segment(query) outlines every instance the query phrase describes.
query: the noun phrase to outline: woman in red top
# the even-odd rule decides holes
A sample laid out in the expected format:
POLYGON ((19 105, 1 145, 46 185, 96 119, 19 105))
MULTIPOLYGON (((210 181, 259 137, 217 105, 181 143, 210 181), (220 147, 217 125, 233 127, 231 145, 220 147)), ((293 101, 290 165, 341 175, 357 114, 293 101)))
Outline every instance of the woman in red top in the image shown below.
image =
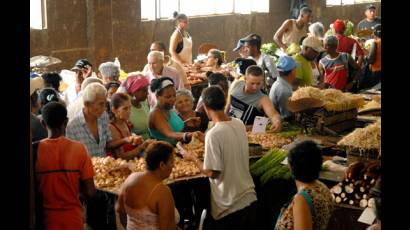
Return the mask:
POLYGON ((130 124, 128 120, 130 116, 131 101, 129 95, 122 93, 115 93, 111 98, 111 112, 112 118, 109 127, 111 131, 113 140, 121 139, 127 137, 131 139, 129 143, 124 144, 116 149, 112 150, 111 154, 116 158, 120 158, 128 160, 133 158, 139 156, 139 149, 135 147, 140 144, 141 144, 143 140, 141 136, 131 135, 131 128, 130 124))

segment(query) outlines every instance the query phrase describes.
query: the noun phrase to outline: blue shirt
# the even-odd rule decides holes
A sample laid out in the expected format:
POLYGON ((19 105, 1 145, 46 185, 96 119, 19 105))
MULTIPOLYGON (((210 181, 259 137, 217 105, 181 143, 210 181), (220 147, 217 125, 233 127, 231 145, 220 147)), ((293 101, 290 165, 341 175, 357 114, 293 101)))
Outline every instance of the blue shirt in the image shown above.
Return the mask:
MULTIPOLYGON (((168 121, 169 124, 171 128, 174 132, 180 132, 182 131, 184 127, 184 123, 182 119, 173 111, 170 111, 170 117, 168 121)), ((150 136, 158 140, 165 141, 169 142, 170 144, 175 145, 176 143, 175 141, 169 138, 168 138, 158 131, 159 130, 149 128, 150 136)))
POLYGON ((106 155, 106 144, 112 140, 112 135, 108 125, 109 123, 109 117, 106 111, 97 119, 98 133, 100 142, 99 140, 98 144, 93 135, 88 127, 86 122, 84 116, 83 110, 81 110, 75 118, 68 123, 66 130, 66 137, 80 142, 86 146, 89 154, 92 156, 105 157, 106 155))
POLYGON ((286 80, 279 76, 272 86, 270 90, 269 97, 273 104, 275 108, 280 114, 282 119, 291 116, 291 112, 288 111, 287 106, 288 102, 288 98, 292 95, 293 91, 292 87, 286 80))

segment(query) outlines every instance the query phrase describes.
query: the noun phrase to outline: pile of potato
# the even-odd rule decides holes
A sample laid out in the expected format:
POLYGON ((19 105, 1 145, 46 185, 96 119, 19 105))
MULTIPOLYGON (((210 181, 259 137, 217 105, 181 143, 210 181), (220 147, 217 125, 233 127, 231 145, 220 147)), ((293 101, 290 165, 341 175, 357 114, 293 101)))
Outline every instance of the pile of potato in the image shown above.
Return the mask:
MULTIPOLYGON (((130 174, 134 172, 142 172, 146 170, 146 163, 144 158, 136 158, 132 160, 127 161, 122 159, 115 159, 109 156, 104 158, 100 157, 94 157, 91 159, 96 173, 94 180, 95 184, 97 188, 103 188, 109 190, 115 190, 119 188, 130 174)), ((174 166, 171 174, 169 178, 171 180, 183 177, 192 176, 199 174, 200 172, 199 168, 195 164, 194 162, 183 159, 179 157, 175 157, 174 166)))
POLYGON ((259 144, 265 149, 280 148, 285 145, 289 144, 293 141, 289 138, 285 138, 274 134, 267 133, 263 134, 263 133, 254 134, 250 132, 248 132, 248 139, 249 143, 254 143, 259 144))
POLYGON ((189 151, 195 154, 198 158, 203 159, 204 157, 205 147, 204 143, 200 142, 198 139, 194 138, 192 138, 192 140, 190 143, 182 145, 183 148, 187 151, 189 151))
POLYGON ((198 168, 194 162, 185 160, 185 159, 179 157, 175 157, 174 162, 174 166, 169 178, 171 179, 175 179, 183 177, 194 176, 200 173, 200 169, 198 168))
POLYGON ((98 157, 94 157, 91 159, 96 173, 94 180, 96 187, 109 189, 119 188, 125 180, 132 172, 127 165, 129 165, 127 161, 122 159, 115 159, 109 156, 104 158, 98 157))

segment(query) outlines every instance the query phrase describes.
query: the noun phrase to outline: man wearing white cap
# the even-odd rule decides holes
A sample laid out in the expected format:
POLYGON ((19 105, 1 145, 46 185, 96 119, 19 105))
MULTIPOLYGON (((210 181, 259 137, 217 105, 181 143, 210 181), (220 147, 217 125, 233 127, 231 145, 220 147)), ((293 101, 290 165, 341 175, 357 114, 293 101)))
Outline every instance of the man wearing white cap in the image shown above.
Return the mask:
POLYGON ((312 36, 309 36, 303 40, 302 44, 302 48, 301 52, 295 55, 294 58, 299 65, 296 70, 296 86, 312 86, 314 81, 313 72, 311 62, 314 61, 319 54, 324 51, 323 44, 322 46, 322 41, 317 38, 312 36))

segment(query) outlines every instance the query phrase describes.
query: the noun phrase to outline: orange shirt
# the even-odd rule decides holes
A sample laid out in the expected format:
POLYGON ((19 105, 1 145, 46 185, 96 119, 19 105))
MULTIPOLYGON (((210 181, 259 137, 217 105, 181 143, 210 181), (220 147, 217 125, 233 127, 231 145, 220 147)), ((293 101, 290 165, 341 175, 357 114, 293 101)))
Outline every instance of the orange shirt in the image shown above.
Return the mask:
POLYGON ((36 176, 38 181, 39 189, 42 195, 45 221, 46 229, 79 229, 83 228, 83 209, 79 199, 80 187, 80 180, 84 180, 91 179, 95 174, 90 157, 88 155, 85 145, 62 136, 58 138, 52 139, 48 138, 41 141, 38 147, 38 154, 36 166, 36 176))
POLYGON ((381 70, 381 39, 378 38, 374 40, 376 47, 376 58, 374 63, 369 65, 372 72, 382 71, 381 70))

